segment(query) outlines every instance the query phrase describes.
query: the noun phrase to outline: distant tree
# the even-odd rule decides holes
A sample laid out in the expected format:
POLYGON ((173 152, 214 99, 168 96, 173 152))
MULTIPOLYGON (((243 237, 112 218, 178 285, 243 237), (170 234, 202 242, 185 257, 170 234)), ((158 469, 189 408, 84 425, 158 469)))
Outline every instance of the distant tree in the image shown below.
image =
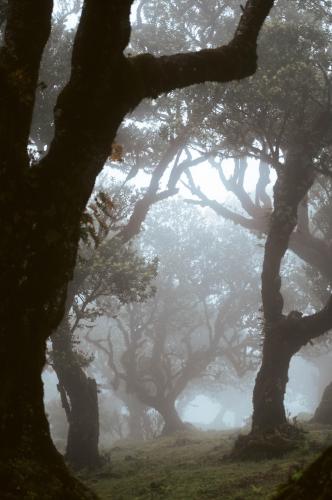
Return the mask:
MULTIPOLYGON (((315 118, 319 109, 329 111, 329 93, 330 63, 329 49, 331 42, 330 32, 324 28, 324 19, 315 22, 311 16, 296 12, 292 14, 292 23, 286 22, 281 9, 275 13, 276 19, 268 25, 262 37, 260 46, 262 63, 259 74, 252 79, 250 86, 239 84, 233 88, 229 87, 221 96, 221 104, 213 109, 206 122, 201 140, 200 151, 206 154, 205 143, 209 144, 209 150, 215 152, 219 144, 219 155, 209 160, 219 177, 222 189, 226 189, 239 202, 240 210, 225 206, 215 200, 211 200, 194 186, 192 190, 201 206, 209 206, 222 216, 256 233, 267 234, 271 203, 265 189, 270 182, 270 171, 281 169, 283 165, 283 159, 288 149, 298 147, 295 131, 308 129, 316 124, 315 118), (248 163, 242 160, 249 157, 260 161, 259 174, 254 200, 250 198, 244 187, 244 181, 249 174, 248 163), (235 157, 240 164, 234 170, 233 175, 227 176, 222 158, 235 157)), ((308 199, 304 198, 299 207, 299 221, 291 236, 289 246, 299 257, 331 279, 330 252, 329 243, 315 234, 315 225, 309 224, 307 206, 308 199)), ((325 170, 329 162, 329 140, 327 134, 325 140, 317 145, 313 160, 315 171, 325 170)), ((287 12, 294 9, 289 6, 287 12)))
MULTIPOLYGON (((332 277, 330 240, 320 234, 314 218, 310 217, 308 191, 317 172, 328 172, 330 167, 331 132, 330 128, 330 75, 331 59, 330 55, 331 33, 329 27, 331 16, 328 8, 320 2, 309 3, 300 0, 294 5, 281 1, 279 7, 261 38, 260 50, 262 63, 259 73, 251 79, 250 85, 241 82, 233 86, 213 89, 209 97, 199 106, 191 107, 191 94, 182 95, 176 103, 163 98, 163 108, 157 115, 159 119, 159 129, 155 129, 153 141, 160 146, 156 149, 161 152, 161 142, 173 140, 177 143, 168 183, 170 187, 183 173, 187 174, 187 186, 197 198, 190 202, 211 208, 218 214, 260 235, 269 233, 272 202, 266 190, 270 180, 270 168, 274 169, 279 178, 286 169, 287 158, 297 156, 297 163, 312 162, 306 173, 311 178, 303 192, 303 198, 298 201, 297 219, 289 238, 288 247, 330 281, 332 277), (188 169, 207 159, 219 175, 222 188, 233 194, 240 204, 240 211, 208 198, 194 181, 194 175, 188 174, 188 169), (253 157, 260 161, 259 174, 254 199, 245 191, 244 182, 249 172, 246 157, 253 157), (227 176, 221 159, 235 156, 235 166, 231 176, 227 176)), ((192 3, 188 1, 183 10, 170 2, 163 12, 164 20, 158 18, 159 23, 165 22, 172 12, 178 27, 175 38, 169 44, 184 43, 198 46, 208 33, 211 40, 218 32, 218 26, 209 23, 197 32, 198 36, 194 37, 196 17, 201 16, 202 10, 193 15, 193 22, 188 20, 192 3)), ((285 383, 281 396, 280 410, 271 412, 274 416, 274 422, 270 422, 271 427, 287 423, 283 404, 285 383)), ((153 38, 156 51, 160 50, 160 45, 151 24, 143 43, 153 38)), ((319 334, 313 331, 310 337, 304 335, 295 352, 319 334)), ((142 5, 144 19, 153 18, 154 12, 150 6, 142 5)), ((304 167, 297 171, 298 183, 305 178, 304 167)), ((149 109, 143 107, 142 113, 146 120, 149 115, 149 109)), ((287 379, 279 373, 278 378, 287 379)), ((230 1, 228 8, 233 9, 230 1)))
POLYGON ((96 319, 107 311, 108 315, 114 312, 124 303, 136 300, 146 300, 153 292, 153 288, 149 287, 149 281, 154 277, 156 270, 156 262, 149 263, 137 255, 133 248, 116 237, 123 227, 131 200, 126 194, 113 190, 112 194, 103 192, 98 193, 88 207, 83 218, 77 265, 67 298, 66 313, 57 330, 52 336, 51 362, 59 381, 58 387, 69 425, 66 453, 66 458, 74 468, 94 467, 99 465, 98 443, 99 429, 97 385, 95 380, 85 374, 84 367, 88 365, 90 360, 74 346, 79 343, 79 331, 83 326, 92 328, 96 319))
POLYGON ((263 271, 262 294, 265 323, 265 336, 262 367, 257 378, 254 394, 253 431, 258 432, 288 424, 283 401, 288 378, 288 368, 292 356, 308 343, 327 332, 332 325, 328 319, 331 313, 331 306, 327 304, 319 314, 303 317, 300 311, 285 311, 283 298, 280 292, 281 283, 280 272, 281 261, 288 247, 322 274, 330 283, 332 276, 330 239, 323 237, 308 209, 308 196, 318 172, 329 173, 330 150, 332 141, 330 94, 331 79, 330 34, 327 23, 328 16, 319 19, 315 13, 300 11, 304 4, 299 2, 300 12, 287 3, 280 2, 280 8, 264 32, 260 44, 262 61, 260 72, 248 85, 240 83, 223 91, 221 104, 213 108, 202 134, 200 152, 206 152, 205 143, 212 150, 219 140, 220 153, 209 161, 218 174, 222 185, 239 201, 239 210, 208 198, 196 184, 193 175, 187 174, 189 189, 197 197, 194 203, 212 208, 216 213, 256 233, 268 234, 263 271), (246 156, 260 160, 259 174, 254 199, 244 189, 245 178, 249 171, 246 156), (274 211, 266 190, 272 167, 275 171, 277 179, 274 189, 274 211), (226 174, 222 161, 223 157, 235 157, 235 165, 231 175, 226 174))
POLYGON ((126 305, 110 323, 108 335, 96 337, 92 330, 85 335, 88 341, 104 353, 114 388, 123 390, 123 384, 128 393, 136 396, 144 405, 154 408, 163 416, 165 423, 163 432, 167 433, 186 428, 175 409, 175 402, 193 379, 202 376, 212 361, 219 357, 221 364, 228 364, 228 369, 242 376, 248 369, 253 369, 259 353, 258 340, 255 336, 253 306, 257 299, 258 275, 252 269, 249 247, 252 243, 248 240, 239 245, 238 236, 226 226, 210 224, 196 211, 178 202, 157 206, 147 221, 143 239, 143 251, 158 254, 160 260, 158 277, 156 281, 157 294, 145 303, 126 305), (221 230, 224 234, 222 239, 217 235, 221 230))
MULTIPOLYGON (((313 212, 312 223, 316 233, 327 246, 331 248, 332 236, 332 226, 331 222, 332 208, 331 185, 331 177, 320 176, 314 186, 309 199, 310 203, 309 209, 313 212)), ((317 307, 322 306, 328 298, 332 285, 332 281, 327 274, 322 274, 314 268, 307 266, 305 278, 313 291, 314 298, 318 305, 317 307)), ((316 410, 312 420, 318 423, 328 424, 332 424, 332 411, 331 382, 324 389, 321 400, 316 410)), ((304 353, 312 360, 315 360, 317 368, 320 369, 320 359, 321 355, 331 352, 332 346, 331 336, 325 336, 316 340, 314 345, 304 353)))

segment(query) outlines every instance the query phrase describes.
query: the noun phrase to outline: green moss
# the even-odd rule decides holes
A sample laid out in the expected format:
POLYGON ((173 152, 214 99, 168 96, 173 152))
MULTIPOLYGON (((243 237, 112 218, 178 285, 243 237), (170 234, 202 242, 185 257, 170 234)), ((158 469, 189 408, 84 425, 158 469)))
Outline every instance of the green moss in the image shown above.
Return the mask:
POLYGON ((189 432, 159 439, 142 444, 126 441, 120 442, 111 451, 111 464, 105 466, 96 473, 80 477, 99 494, 100 499, 125 500, 148 500, 152 499, 187 500, 221 499, 226 500, 252 500, 267 499, 277 491, 277 486, 291 478, 301 477, 303 467, 317 456, 330 432, 328 429, 307 426, 308 431, 302 445, 281 458, 261 461, 232 461, 223 459, 232 449, 236 437, 234 433, 220 432, 189 432))
POLYGON ((306 445, 305 434, 304 430, 297 426, 287 424, 271 431, 251 433, 244 435, 240 435, 237 439, 231 454, 232 459, 251 460, 262 460, 281 457, 288 454, 293 450, 306 445))

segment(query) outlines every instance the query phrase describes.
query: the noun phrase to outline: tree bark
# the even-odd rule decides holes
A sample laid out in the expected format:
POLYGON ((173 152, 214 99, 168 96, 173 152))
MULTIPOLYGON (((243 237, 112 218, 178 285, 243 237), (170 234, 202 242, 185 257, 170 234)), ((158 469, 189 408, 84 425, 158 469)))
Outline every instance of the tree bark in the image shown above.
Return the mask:
POLYGON ((325 424, 332 425, 332 382, 325 388, 320 402, 311 421, 315 423, 325 424))
POLYGON ((96 498, 94 494, 90 492, 80 483, 69 474, 62 457, 56 450, 50 437, 49 426, 44 410, 43 399, 43 387, 40 375, 44 365, 45 341, 41 342, 37 335, 28 335, 29 331, 24 331, 17 341, 17 331, 13 330, 7 340, 13 345, 8 350, 8 344, 1 349, 6 355, 6 370, 2 379, 2 388, 0 402, 0 472, 1 498, 8 500, 23 498, 28 498, 33 493, 36 498, 50 499, 65 498, 69 500, 90 499, 96 498), (19 341, 21 350, 17 351, 14 343, 19 341))
POLYGON ((253 395, 253 405, 252 432, 272 430, 286 424, 287 420, 284 405, 284 399, 288 377, 288 372, 291 359, 294 353, 292 343, 287 336, 289 330, 287 327, 287 319, 273 326, 265 337, 264 341, 261 367, 257 375, 253 395))
POLYGON ((156 409, 162 416, 164 420, 164 426, 162 431, 162 435, 168 435, 177 432, 186 430, 187 428, 186 424, 183 422, 177 412, 175 405, 175 401, 163 401, 160 405, 156 405, 156 409))
POLYGON ((134 395, 128 394, 128 397, 126 397, 126 405, 128 409, 129 413, 128 422, 129 429, 129 433, 128 438, 135 440, 144 440, 144 435, 143 422, 146 406, 141 403, 134 395))
POLYGON ((98 406, 97 385, 95 380, 86 376, 80 364, 77 354, 73 351, 71 334, 67 320, 64 320, 52 338, 53 352, 52 350, 53 366, 59 381, 59 391, 61 395, 62 402, 66 412, 69 426, 68 432, 66 452, 66 458, 73 468, 77 469, 97 467, 100 463, 100 459, 98 450, 99 430, 99 415, 98 406))
POLYGON ((331 120, 330 111, 322 111, 315 117, 305 133, 300 133, 294 138, 294 142, 287 152, 283 168, 278 171, 278 177, 274 187, 274 209, 270 219, 268 235, 265 246, 262 276, 262 296, 264 319, 264 339, 262 365, 257 377, 253 397, 254 414, 252 432, 264 431, 268 428, 273 429, 286 423, 283 401, 288 379, 288 370, 291 357, 303 346, 312 339, 328 331, 331 326, 331 299, 325 308, 315 314, 302 318, 302 313, 293 310, 287 317, 283 314, 284 302, 281 290, 281 279, 280 272, 282 260, 288 248, 291 235, 297 225, 298 207, 306 195, 314 180, 315 176, 313 161, 331 127, 331 120))

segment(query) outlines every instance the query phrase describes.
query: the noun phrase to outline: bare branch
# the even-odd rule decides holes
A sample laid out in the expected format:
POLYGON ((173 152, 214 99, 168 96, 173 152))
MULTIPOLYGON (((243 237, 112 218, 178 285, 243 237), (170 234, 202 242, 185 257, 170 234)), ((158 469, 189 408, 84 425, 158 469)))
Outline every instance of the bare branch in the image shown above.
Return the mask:
POLYGON ((314 339, 326 333, 332 329, 332 295, 331 295, 325 307, 320 311, 312 315, 306 316, 300 319, 299 323, 300 329, 300 335, 301 345, 304 345, 314 339))

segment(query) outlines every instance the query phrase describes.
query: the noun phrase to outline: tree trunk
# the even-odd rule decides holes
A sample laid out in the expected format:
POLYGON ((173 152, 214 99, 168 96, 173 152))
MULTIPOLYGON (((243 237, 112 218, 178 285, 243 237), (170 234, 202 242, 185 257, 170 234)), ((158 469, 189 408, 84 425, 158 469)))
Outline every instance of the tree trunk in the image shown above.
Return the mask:
MULTIPOLYGON (((266 326, 263 348, 262 364, 257 376, 253 396, 253 415, 252 432, 272 431, 288 423, 287 422, 284 406, 284 397, 288 380, 288 371, 292 356, 296 353, 311 339, 318 337, 330 329, 332 298, 320 312, 303 318, 301 314, 296 311, 291 312, 285 317, 266 326)), ((324 408, 331 403, 332 384, 327 388, 324 400, 324 408)))
POLYGON ((71 408, 66 453, 66 458, 73 467, 79 469, 87 467, 91 468, 100 466, 100 458, 98 450, 99 432, 99 417, 98 406, 97 385, 94 379, 86 377, 82 370, 80 370, 84 377, 77 376, 72 380, 71 389, 71 408))
POLYGON ((309 466, 299 478, 295 480, 291 480, 289 484, 285 486, 275 498, 277 500, 329 500, 331 499, 332 483, 332 477, 331 473, 332 467, 332 446, 320 455, 320 456, 314 463, 309 466))
POLYGON ((143 440, 144 438, 143 420, 146 406, 139 401, 137 399, 134 395, 129 394, 126 398, 126 403, 129 413, 128 421, 129 429, 129 433, 128 438, 135 440, 143 440))
POLYGON ((73 351, 72 337, 67 319, 64 319, 57 331, 52 337, 53 353, 52 351, 53 365, 59 381, 58 387, 69 424, 66 452, 66 458, 73 468, 77 469, 97 467, 100 463, 100 458, 98 450, 99 430, 99 418, 97 389, 97 385, 95 380, 86 376, 81 366, 77 353, 73 351))
POLYGON ((291 315, 265 327, 265 337, 264 341, 262 365, 257 375, 253 395, 253 407, 252 428, 250 434, 246 436, 239 436, 231 454, 234 459, 249 459, 254 460, 265 459, 284 455, 303 442, 303 431, 288 423, 284 406, 284 399, 288 377, 288 372, 291 358, 300 348, 302 344, 298 328, 298 322, 291 315))
POLYGON ((280 321, 266 334, 263 347, 262 365, 257 375, 253 395, 253 411, 252 432, 271 431, 286 424, 287 420, 284 405, 284 399, 288 377, 288 372, 291 359, 294 352, 293 346, 288 334, 288 329, 284 328, 283 322, 280 321))
POLYGON ((322 396, 321 400, 316 410, 313 419, 312 417, 312 422, 324 424, 332 425, 332 381, 325 389, 322 396))
MULTIPOLYGON (((45 360, 45 342, 40 340, 41 336, 31 334, 28 326, 18 337, 16 328, 4 337, 1 345, 2 373, 5 377, 1 377, 2 387, 0 402, 0 471, 1 499, 7 500, 30 498, 79 500, 96 498, 97 497, 71 476, 66 467, 62 457, 55 448, 50 436, 49 425, 45 414, 43 402, 43 385, 41 379, 41 374, 45 360)), ((15 325, 15 311, 12 311, 13 322, 15 325)), ((15 326, 25 321, 18 320, 15 326)))
POLYGON ((164 419, 164 426, 162 431, 162 435, 166 435, 171 434, 175 432, 182 431, 186 430, 187 428, 186 424, 180 418, 175 407, 175 401, 166 401, 156 407, 157 411, 161 414, 164 419))

